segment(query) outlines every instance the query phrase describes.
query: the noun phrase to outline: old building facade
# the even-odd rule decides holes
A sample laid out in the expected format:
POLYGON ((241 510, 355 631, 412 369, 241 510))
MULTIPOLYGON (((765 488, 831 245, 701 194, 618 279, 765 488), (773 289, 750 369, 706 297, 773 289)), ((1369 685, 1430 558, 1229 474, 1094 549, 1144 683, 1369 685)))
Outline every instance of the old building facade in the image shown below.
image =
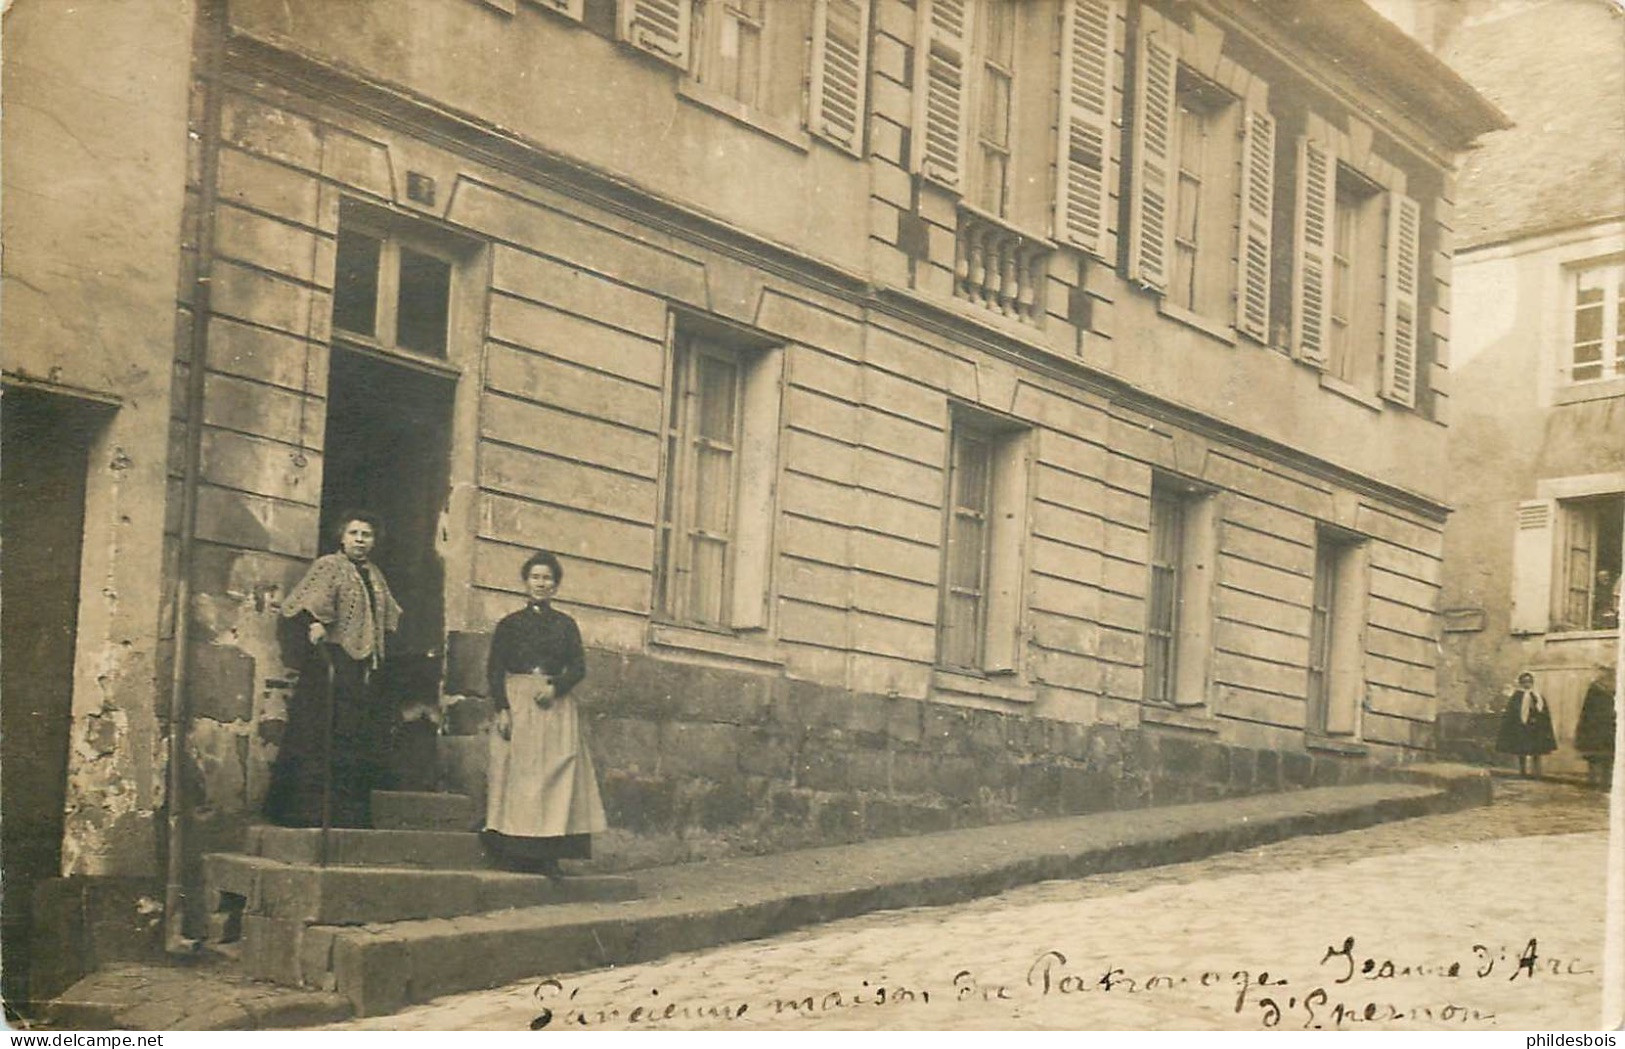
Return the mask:
POLYGON ((145 696, 105 701, 126 720, 113 754, 72 749, 63 874, 165 875, 177 914, 201 853, 237 847, 263 796, 291 682, 276 637, 278 603, 346 506, 370 505, 389 523, 378 557, 407 611, 390 676, 403 716, 404 778, 435 789, 481 790, 484 646, 493 622, 520 603, 517 568, 532 547, 558 550, 567 569, 560 601, 580 623, 590 652, 586 704, 611 822, 601 862, 617 866, 1362 779, 1434 748, 1449 358, 1454 154, 1502 118, 1422 49, 1359 3, 837 0, 793 4, 680 0, 376 0, 368 5, 232 0, 199 7, 187 134, 169 136, 175 210, 180 299, 143 320, 174 329, 166 447, 145 449, 143 581, 168 587, 150 609, 186 654, 152 692, 178 701, 172 722, 145 696), (127 779, 172 771, 169 835, 135 847, 118 827, 73 823, 127 779))
POLYGON ((1446 530, 1443 726, 1455 754, 1487 757, 1506 692, 1519 672, 1529 670, 1551 702, 1559 747, 1546 766, 1559 773, 1583 774, 1585 765, 1573 750, 1573 735, 1585 691, 1599 670, 1618 661, 1620 583, 1625 515, 1625 349, 1619 317, 1625 278, 1625 117, 1614 102, 1625 89, 1625 11, 1601 0, 1543 0, 1483 7, 1462 4, 1438 41, 1441 55, 1512 117, 1517 127, 1490 135, 1464 163, 1457 211, 1460 241, 1455 283, 1455 409, 1450 444, 1452 516, 1446 530), (1536 28, 1553 43, 1537 53, 1511 44, 1536 28))

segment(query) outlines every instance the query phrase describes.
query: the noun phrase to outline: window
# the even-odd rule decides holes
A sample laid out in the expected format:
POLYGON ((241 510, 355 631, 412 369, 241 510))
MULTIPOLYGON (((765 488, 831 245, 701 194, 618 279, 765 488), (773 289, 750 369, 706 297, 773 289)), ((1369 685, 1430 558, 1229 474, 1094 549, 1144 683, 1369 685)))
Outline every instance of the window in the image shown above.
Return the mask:
POLYGON ((1621 324, 1621 306, 1625 299, 1625 262, 1583 268, 1573 274, 1573 317, 1568 357, 1564 365, 1563 381, 1576 384, 1601 381, 1625 376, 1625 330, 1621 324))
POLYGON ((939 664, 949 668, 982 672, 1014 672, 1016 664, 1020 594, 1021 550, 1026 530, 1026 484, 1025 431, 967 410, 955 413, 951 437, 939 641, 939 664))
POLYGON ((1239 330, 1260 341, 1267 339, 1273 210, 1274 120, 1269 114, 1267 85, 1226 58, 1210 41, 1224 39, 1221 31, 1192 14, 1197 29, 1188 30, 1149 9, 1142 9, 1142 28, 1137 39, 1131 147, 1128 277, 1162 296, 1162 305, 1175 314, 1239 330))
POLYGON ((765 627, 779 408, 778 381, 783 352, 748 340, 731 339, 704 329, 679 332, 673 352, 664 427, 664 474, 657 540, 654 606, 657 615, 670 621, 720 629, 747 629, 765 627))
POLYGON ((1622 524, 1625 520, 1625 496, 1616 495, 1568 501, 1561 504, 1565 543, 1561 549, 1562 591, 1559 597, 1555 628, 1561 630, 1608 630, 1617 628, 1618 587, 1621 576, 1621 556, 1622 524))
POLYGON ((1180 67, 1174 114, 1175 176, 1172 271, 1168 289, 1168 301, 1182 308, 1208 317, 1228 319, 1231 291, 1230 266, 1236 214, 1232 173, 1236 159, 1235 97, 1180 67))
POLYGON ((764 53, 765 0, 710 0, 700 6, 702 27, 705 43, 696 79, 748 107, 757 108, 762 102, 764 72, 767 68, 764 53))
POLYGON ((1328 373, 1361 390, 1375 394, 1378 388, 1378 369, 1381 346, 1383 287, 1381 197, 1377 188, 1343 165, 1338 165, 1335 189, 1334 218, 1330 248, 1331 270, 1328 318, 1328 373))
POLYGON ((977 204, 992 215, 1003 216, 1007 213, 1011 162, 1012 108, 1014 85, 1016 6, 1008 3, 984 3, 981 8, 983 14, 980 53, 979 115, 976 132, 980 161, 975 180, 977 204))
POLYGON ((453 263, 451 255, 426 243, 406 239, 381 225, 373 226, 347 208, 342 212, 336 254, 332 321, 335 333, 382 348, 446 359, 451 308, 453 263))
POLYGON ((1402 174, 1376 157, 1365 160, 1379 175, 1340 160, 1336 148, 1307 135, 1299 140, 1297 159, 1297 196, 1293 286, 1292 353, 1358 394, 1380 396, 1403 406, 1415 407, 1418 378, 1419 300, 1421 283, 1421 210, 1415 201, 1386 185, 1402 181, 1402 174))
POLYGON ((1513 559, 1513 600, 1510 630, 1518 635, 1558 631, 1616 630, 1619 624, 1617 611, 1622 565, 1622 534, 1625 530, 1625 495, 1617 491, 1585 491, 1596 486, 1585 479, 1567 479, 1552 483, 1560 492, 1577 491, 1573 497, 1534 499, 1518 504, 1513 559))
POLYGON ((1176 479, 1159 477, 1153 483, 1150 513, 1150 575, 1147 603, 1145 698, 1152 702, 1191 706, 1205 704, 1208 682, 1208 644, 1210 635, 1212 567, 1216 553, 1213 500, 1209 492, 1176 479))
POLYGON ((1311 735, 1357 736, 1365 686, 1363 639, 1367 590, 1367 551, 1363 539, 1341 531, 1324 527, 1317 529, 1315 565, 1310 606, 1306 728, 1311 735))

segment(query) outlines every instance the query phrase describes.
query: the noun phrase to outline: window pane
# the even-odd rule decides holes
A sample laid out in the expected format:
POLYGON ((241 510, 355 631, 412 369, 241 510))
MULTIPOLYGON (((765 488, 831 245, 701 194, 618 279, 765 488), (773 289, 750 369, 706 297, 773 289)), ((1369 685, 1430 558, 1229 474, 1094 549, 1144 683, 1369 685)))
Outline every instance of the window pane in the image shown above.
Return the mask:
POLYGON ((724 572, 727 546, 696 535, 692 540, 691 553, 690 615, 696 622, 723 623, 722 599, 725 585, 724 572))
POLYGON ((1576 343, 1591 343, 1600 341, 1602 337, 1604 315, 1599 291, 1595 305, 1583 305, 1576 309, 1575 317, 1574 338, 1576 343))
POLYGON ((950 540, 950 587, 967 591, 980 592, 982 585, 982 568, 985 558, 985 529, 983 521, 978 517, 962 513, 955 513, 950 540))
POLYGON ((1009 77, 989 67, 984 80, 983 109, 980 131, 986 140, 1002 147, 1008 147, 1011 109, 1011 83, 1009 77))
POLYGON ((352 230, 340 230, 337 244, 332 326, 336 329, 371 336, 376 336, 376 314, 381 243, 378 239, 352 230))
POLYGON ((945 617, 942 659, 945 664, 964 667, 977 666, 979 656, 977 640, 980 602, 974 595, 950 594, 945 605, 945 617))
POLYGON ((733 454, 729 451, 708 446, 702 443, 697 448, 695 528, 720 537, 727 537, 731 530, 733 454))
POLYGON ((706 355, 697 357, 697 391, 700 398, 698 435, 710 441, 730 446, 734 443, 738 369, 734 363, 706 355))
POLYGON ((400 250, 399 293, 396 342, 400 346, 421 353, 444 358, 446 354, 451 272, 450 263, 402 246, 400 250))

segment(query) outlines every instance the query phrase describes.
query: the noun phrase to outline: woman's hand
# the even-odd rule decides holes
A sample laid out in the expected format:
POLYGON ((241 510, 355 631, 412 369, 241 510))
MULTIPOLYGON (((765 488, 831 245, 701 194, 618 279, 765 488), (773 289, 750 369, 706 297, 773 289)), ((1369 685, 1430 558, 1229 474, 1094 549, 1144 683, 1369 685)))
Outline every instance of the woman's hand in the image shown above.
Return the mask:
POLYGON ((545 710, 550 708, 556 696, 556 688, 551 678, 546 678, 544 686, 535 694, 535 702, 539 708, 545 710))
POLYGON ((313 621, 310 625, 308 631, 309 642, 313 645, 320 644, 327 636, 327 629, 324 624, 319 621, 313 621))
POLYGON ((511 739, 512 721, 511 711, 506 707, 496 712, 495 727, 502 739, 507 740, 511 739))

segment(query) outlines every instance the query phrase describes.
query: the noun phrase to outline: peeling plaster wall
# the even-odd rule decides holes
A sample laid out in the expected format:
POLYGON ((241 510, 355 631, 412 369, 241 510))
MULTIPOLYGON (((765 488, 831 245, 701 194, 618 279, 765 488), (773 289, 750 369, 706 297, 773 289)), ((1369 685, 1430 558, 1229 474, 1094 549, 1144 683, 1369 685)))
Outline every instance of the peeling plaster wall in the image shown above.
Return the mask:
POLYGON ((3 365, 7 380, 45 383, 62 391, 117 399, 120 406, 92 445, 87 493, 63 869, 65 874, 148 875, 158 872, 158 831, 164 799, 163 718, 167 677, 161 627, 165 594, 163 538, 175 330, 174 307, 185 171, 193 6, 185 0, 15 0, 5 12, 4 268, 3 365))

